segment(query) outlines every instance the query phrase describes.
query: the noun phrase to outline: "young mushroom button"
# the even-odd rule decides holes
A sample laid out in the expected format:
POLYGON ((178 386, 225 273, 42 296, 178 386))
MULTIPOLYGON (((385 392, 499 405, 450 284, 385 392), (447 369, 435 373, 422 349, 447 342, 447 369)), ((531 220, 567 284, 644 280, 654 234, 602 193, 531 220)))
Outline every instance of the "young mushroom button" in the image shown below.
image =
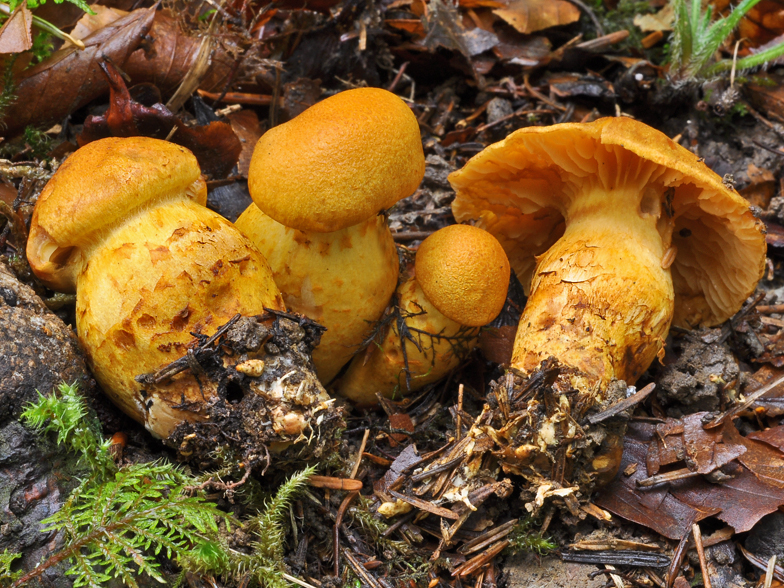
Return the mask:
POLYGON ((286 310, 263 255, 226 220, 204 207, 207 191, 195 158, 188 150, 164 141, 137 137, 124 139, 108 138, 88 144, 67 158, 42 192, 33 215, 27 252, 31 266, 39 279, 56 290, 77 292, 76 317, 78 335, 97 380, 118 406, 161 438, 167 438, 180 422, 205 419, 205 405, 218 394, 218 383, 189 369, 154 384, 142 385, 135 377, 156 371, 187 354, 194 332, 207 338, 238 313, 247 316, 264 315, 264 308, 286 310))
POLYGON ((328 327, 312 356, 319 376, 326 385, 346 364, 372 330, 373 322, 381 318, 398 281, 398 255, 382 211, 415 192, 424 174, 424 159, 418 124, 409 107, 396 95, 381 89, 365 88, 341 92, 314 105, 295 118, 266 132, 256 144, 249 173, 249 189, 254 202, 235 223, 260 249, 267 258, 288 307, 328 327))
POLYGON ((452 225, 439 230, 424 240, 417 251, 412 275, 397 288, 396 307, 380 345, 371 344, 366 351, 354 358, 346 372, 335 384, 336 392, 362 406, 377 404, 377 393, 387 397, 407 394, 441 378, 458 365, 476 345, 480 327, 492 321, 500 312, 505 302, 510 272, 509 261, 498 241, 486 231, 469 225, 452 225))
POLYGON ((624 117, 602 119, 586 124, 571 123, 522 129, 484 150, 449 178, 457 193, 452 208, 458 222, 472 220, 496 236, 509 256, 513 269, 530 294, 518 327, 511 366, 529 375, 550 355, 571 369, 573 387, 600 402, 613 378, 633 384, 661 350, 671 324, 686 328, 715 325, 733 316, 754 289, 764 270, 766 246, 761 223, 752 215, 747 201, 732 191, 698 157, 647 125, 624 117))

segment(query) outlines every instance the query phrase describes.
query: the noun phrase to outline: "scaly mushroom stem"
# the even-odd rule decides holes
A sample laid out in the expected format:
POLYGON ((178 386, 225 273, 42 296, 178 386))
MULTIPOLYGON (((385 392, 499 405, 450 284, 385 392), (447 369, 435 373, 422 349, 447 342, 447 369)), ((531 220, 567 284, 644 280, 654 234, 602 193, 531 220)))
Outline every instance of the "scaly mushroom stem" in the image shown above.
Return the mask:
POLYGON ((363 222, 337 231, 323 233, 299 230, 287 227, 263 213, 254 203, 237 220, 236 227, 246 234, 268 260, 275 282, 282 292, 287 306, 291 310, 309 317, 327 328, 313 354, 313 361, 320 380, 326 384, 332 380, 341 368, 349 361, 372 331, 373 323, 381 317, 395 289, 398 277, 398 255, 384 216, 375 215, 363 222))
POLYGON ((163 387, 144 387, 134 379, 136 375, 155 371, 185 354, 192 332, 210 334, 236 314, 255 315, 264 313, 264 306, 283 310, 283 302, 272 281, 265 260, 229 222, 195 201, 161 202, 130 216, 108 232, 99 232, 91 244, 83 249, 83 260, 78 278, 76 320, 80 341, 87 352, 96 378, 115 403, 154 433, 165 438, 182 421, 206 416, 202 410, 207 401, 217 395, 216 382, 186 371, 176 375, 163 387))
POLYGON ((398 302, 399 316, 392 321, 382 342, 378 345, 371 344, 367 351, 357 356, 336 386, 337 392, 360 406, 372 406, 378 403, 376 395, 399 398, 440 379, 462 361, 476 344, 479 328, 467 327, 445 316, 428 301, 416 279, 412 276, 398 288, 398 302))
POLYGON ((567 227, 563 236, 539 258, 531 287, 531 294, 521 318, 514 346, 512 366, 529 374, 545 359, 553 355, 563 364, 578 370, 584 380, 574 384, 583 391, 598 387, 600 394, 614 378, 634 383, 657 355, 669 330, 674 308, 674 290, 669 268, 662 268, 662 261, 670 245, 672 226, 666 211, 660 208, 658 199, 632 188, 610 194, 594 185, 585 192, 572 197, 565 213, 567 227))

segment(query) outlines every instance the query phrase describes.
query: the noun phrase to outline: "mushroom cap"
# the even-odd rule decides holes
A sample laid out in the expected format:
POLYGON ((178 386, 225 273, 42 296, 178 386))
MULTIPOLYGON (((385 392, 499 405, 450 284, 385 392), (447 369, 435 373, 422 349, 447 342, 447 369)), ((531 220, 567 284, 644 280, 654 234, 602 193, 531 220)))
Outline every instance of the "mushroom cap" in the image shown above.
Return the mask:
POLYGON ((108 228, 156 201, 184 195, 201 204, 206 204, 206 190, 196 158, 188 149, 165 141, 143 137, 107 138, 90 143, 79 149, 64 162, 44 188, 38 200, 32 220, 27 252, 32 269, 43 282, 57 290, 70 291, 75 290, 75 264, 80 249, 88 246, 108 228))
POLYGON ((497 239, 485 230, 469 225, 451 225, 437 231, 424 240, 416 253, 415 264, 416 279, 429 302, 447 317, 465 326, 476 327, 489 323, 501 312, 506 299, 510 273, 510 265, 506 254, 497 239))
POLYGON ((397 96, 385 90, 374 88, 360 88, 339 93, 312 106, 293 119, 268 131, 259 139, 253 154, 249 172, 249 189, 254 201, 262 211, 285 226, 303 231, 330 232, 358 224, 413 193, 423 178, 425 165, 418 123, 410 108, 397 96))
POLYGON ((640 215, 658 215, 658 224, 666 249, 669 238, 678 251, 671 269, 675 295, 674 325, 685 327, 717 325, 732 316, 753 291, 764 270, 766 247, 762 223, 752 215, 747 201, 731 189, 695 155, 656 130, 631 118, 603 118, 591 123, 572 123, 521 129, 485 149, 448 178, 458 194, 451 207, 459 223, 471 219, 497 237, 508 254, 515 273, 528 291, 537 256, 548 250, 563 234, 569 208, 588 183, 605 190, 607 206, 614 206, 614 197, 632 186, 640 189, 640 215))

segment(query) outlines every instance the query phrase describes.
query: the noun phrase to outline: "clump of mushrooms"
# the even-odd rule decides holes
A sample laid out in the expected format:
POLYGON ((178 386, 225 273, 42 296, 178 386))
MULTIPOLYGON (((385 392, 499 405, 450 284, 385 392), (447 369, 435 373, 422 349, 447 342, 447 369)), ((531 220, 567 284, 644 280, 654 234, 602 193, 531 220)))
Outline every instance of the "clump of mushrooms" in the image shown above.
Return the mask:
MULTIPOLYGON (((559 408, 536 425, 526 441, 535 451, 518 451, 521 462, 529 463, 538 452, 554 458, 557 448, 574 451, 574 441, 585 434, 577 425, 591 407, 604 402, 614 379, 633 384, 661 351, 671 324, 686 328, 719 324, 733 315, 753 291, 764 270, 766 247, 762 223, 750 212, 749 203, 732 190, 695 155, 647 125, 628 118, 604 118, 591 123, 573 123, 521 129, 475 156, 449 179, 457 193, 452 209, 458 222, 472 221, 498 238, 530 296, 519 323, 511 365, 518 374, 531 375, 550 357, 554 357, 567 372, 557 391, 559 408)), ((596 458, 594 468, 612 476, 621 456, 617 450, 613 459, 596 458)))
POLYGON ((486 231, 469 225, 453 225, 438 230, 423 241, 417 251, 411 275, 397 287, 396 298, 397 314, 387 326, 387 331, 380 345, 371 344, 366 352, 356 356, 345 373, 335 385, 335 392, 361 406, 377 404, 377 396, 405 395, 440 379, 459 364, 476 345, 480 327, 492 321, 500 312, 505 302, 510 273, 509 261, 498 241, 486 231))
POLYGON ((160 140, 138 137, 125 139, 107 138, 85 145, 63 163, 41 193, 32 220, 27 255, 36 276, 57 291, 76 292, 76 324, 79 338, 97 381, 116 404, 158 437, 170 439, 179 425, 206 420, 217 401, 227 406, 244 394, 267 399, 257 420, 270 423, 265 442, 298 440, 310 425, 311 415, 329 408, 328 397, 304 358, 298 362, 284 354, 270 354, 267 343, 286 308, 265 259, 251 243, 226 220, 205 207, 207 190, 195 157, 185 148, 160 140))
POLYGON ((418 124, 410 108, 399 98, 386 90, 363 88, 341 92, 316 104, 293 119, 264 133, 255 148, 249 173, 249 190, 254 201, 235 224, 255 243, 268 260, 288 308, 310 318, 328 328, 312 356, 318 375, 326 385, 358 350, 387 306, 398 281, 398 255, 382 211, 415 191, 424 175, 424 159, 418 124))

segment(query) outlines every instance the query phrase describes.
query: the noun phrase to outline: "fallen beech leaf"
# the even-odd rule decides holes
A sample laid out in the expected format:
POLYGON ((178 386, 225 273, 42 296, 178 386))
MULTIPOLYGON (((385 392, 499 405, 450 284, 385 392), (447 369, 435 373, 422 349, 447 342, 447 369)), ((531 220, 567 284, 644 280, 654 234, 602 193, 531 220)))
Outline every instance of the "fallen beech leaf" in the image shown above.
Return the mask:
POLYGON ((45 126, 60 122, 69 114, 105 93, 110 87, 99 65, 100 57, 107 56, 122 69, 128 57, 139 45, 143 36, 149 32, 155 13, 154 8, 137 10, 84 39, 86 47, 82 52, 72 47, 56 52, 40 64, 25 71, 15 80, 17 101, 5 111, 2 123, 8 136, 12 136, 31 124, 45 126))
POLYGON ((644 32, 659 31, 668 31, 672 30, 672 26, 674 19, 674 9, 672 4, 668 4, 655 14, 639 14, 634 17, 633 24, 639 28, 644 32))
POLYGON ((32 46, 31 25, 32 27, 32 13, 27 7, 26 3, 22 2, 3 25, 0 29, 0 53, 19 53, 29 50, 32 46))
POLYGON ((569 24, 577 21, 580 16, 580 11, 575 5, 565 0, 513 0, 504 8, 500 8, 492 11, 520 32, 526 34, 555 26, 569 24))
POLYGON ((495 34, 478 28, 468 31, 462 24, 462 18, 455 7, 448 3, 441 0, 433 0, 430 4, 430 17, 425 24, 427 35, 423 41, 424 45, 430 49, 434 49, 440 46, 452 50, 459 50, 470 62, 470 58, 496 46, 499 42, 495 34))
POLYGON ((621 473, 630 465, 636 464, 636 469, 630 477, 620 473, 593 502, 622 517, 646 526, 672 539, 677 539, 688 532, 690 515, 696 520, 713 515, 733 527, 736 532, 749 531, 759 519, 784 505, 784 454, 770 445, 741 436, 731 421, 725 421, 721 426, 708 430, 702 429, 702 420, 706 413, 696 413, 678 421, 671 419, 657 426, 641 423, 631 424, 625 442, 621 473), (673 456, 693 472, 713 472, 719 475, 713 484, 701 476, 687 477, 651 488, 638 487, 637 482, 655 474, 648 468, 652 461, 655 466, 675 463, 673 456))
POLYGON ((631 464, 636 464, 637 468, 629 477, 621 473, 593 499, 593 503, 623 518, 645 526, 668 538, 678 540, 690 531, 692 523, 696 522, 716 513, 717 509, 699 510, 673 497, 666 488, 661 486, 643 490, 637 487, 637 481, 648 477, 645 463, 649 444, 655 439, 655 426, 645 423, 633 422, 629 424, 624 443, 623 457, 619 471, 624 473, 631 464))
MULTIPOLYGON (((122 70, 136 83, 147 82, 155 84, 166 98, 173 94, 198 57, 201 42, 201 38, 188 35, 182 30, 173 16, 165 10, 156 13, 149 35, 150 39, 131 55, 122 70)), ((223 45, 232 43, 230 38, 223 37, 213 48, 210 64, 198 87, 206 91, 222 91, 236 64, 223 45)))
MULTIPOLYGON (((97 31, 128 15, 128 12, 117 9, 95 4, 91 6, 95 14, 85 13, 83 17, 77 22, 70 34, 72 38, 79 40, 85 39, 97 31)), ((70 47, 70 42, 66 41, 65 45, 70 47)))
POLYGON ((148 107, 132 100, 123 80, 115 68, 102 62, 101 67, 109 80, 111 92, 109 109, 103 116, 91 116, 86 119, 82 134, 77 138, 80 146, 105 137, 113 136, 117 137, 144 136, 168 140, 188 148, 196 157, 204 173, 217 178, 226 176, 237 162, 241 151, 241 143, 228 124, 220 122, 213 122, 206 126, 196 127, 188 127, 161 103, 148 107))
POLYGON ((776 448, 784 452, 784 425, 779 425, 779 426, 764 430, 765 431, 754 432, 748 435, 747 438, 763 442, 776 448))

